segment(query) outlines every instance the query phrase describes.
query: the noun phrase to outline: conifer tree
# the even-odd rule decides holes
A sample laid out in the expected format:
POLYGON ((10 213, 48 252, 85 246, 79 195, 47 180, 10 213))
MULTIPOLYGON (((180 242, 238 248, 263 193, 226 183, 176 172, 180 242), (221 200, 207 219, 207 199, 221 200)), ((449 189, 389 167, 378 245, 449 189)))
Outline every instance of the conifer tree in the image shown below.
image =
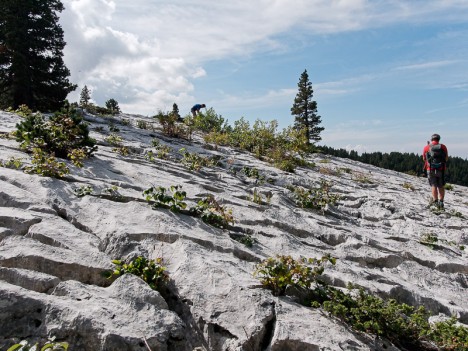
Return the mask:
POLYGON ((44 111, 58 110, 63 104, 67 95, 77 87, 68 81, 70 73, 63 61, 63 49, 65 45, 62 29, 58 22, 58 13, 64 9, 62 2, 58 0, 0 0, 0 108, 12 107, 16 108, 23 103, 33 109, 44 111))
POLYGON ((112 115, 119 113, 121 111, 117 101, 114 99, 112 98, 108 100, 105 103, 106 108, 109 110, 112 115))
POLYGON ((87 86, 85 85, 82 89, 80 93, 80 100, 79 105, 84 108, 88 107, 90 99, 91 99, 91 93, 87 86))
POLYGON ((311 142, 316 142, 321 140, 320 133, 325 129, 322 127, 318 127, 321 122, 321 117, 317 113, 317 102, 312 100, 313 94, 312 84, 309 80, 307 70, 305 70, 301 75, 298 85, 298 92, 294 100, 294 103, 291 109, 291 113, 295 116, 295 121, 294 125, 296 129, 300 129, 304 128, 306 131, 306 135, 309 145, 311 142))
POLYGON ((173 107, 172 112, 171 112, 174 117, 178 119, 182 118, 181 117, 179 113, 179 109, 177 104, 175 103, 174 102, 173 107))

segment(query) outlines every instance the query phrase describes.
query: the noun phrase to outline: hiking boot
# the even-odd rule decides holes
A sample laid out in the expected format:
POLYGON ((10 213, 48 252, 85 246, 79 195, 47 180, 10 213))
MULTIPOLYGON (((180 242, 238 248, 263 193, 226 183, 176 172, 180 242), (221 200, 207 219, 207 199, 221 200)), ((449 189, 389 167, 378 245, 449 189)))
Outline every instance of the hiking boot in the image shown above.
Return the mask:
POLYGON ((438 203, 438 208, 442 210, 444 209, 444 204, 443 200, 439 200, 438 203))

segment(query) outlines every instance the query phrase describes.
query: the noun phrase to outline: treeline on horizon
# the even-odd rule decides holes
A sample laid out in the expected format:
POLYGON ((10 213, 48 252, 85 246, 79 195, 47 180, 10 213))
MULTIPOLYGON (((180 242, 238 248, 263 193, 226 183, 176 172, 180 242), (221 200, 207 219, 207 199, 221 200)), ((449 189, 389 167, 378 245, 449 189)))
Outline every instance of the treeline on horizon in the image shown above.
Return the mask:
MULTIPOLYGON (((347 158, 382 168, 396 171, 418 176, 424 176, 423 167, 424 164, 421 155, 410 153, 391 152, 389 153, 375 152, 358 154, 358 152, 353 150, 349 151, 343 148, 337 149, 326 146, 318 146, 318 149, 325 154, 343 158, 347 158)), ((468 186, 468 160, 457 157, 450 157, 447 164, 446 179, 448 183, 468 186)))

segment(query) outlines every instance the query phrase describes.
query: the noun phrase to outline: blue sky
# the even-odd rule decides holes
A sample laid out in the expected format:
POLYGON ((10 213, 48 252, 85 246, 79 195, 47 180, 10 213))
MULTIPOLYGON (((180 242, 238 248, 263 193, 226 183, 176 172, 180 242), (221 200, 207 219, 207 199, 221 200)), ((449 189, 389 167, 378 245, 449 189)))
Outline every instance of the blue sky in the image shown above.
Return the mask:
POLYGON ((419 153, 432 133, 440 133, 451 155, 468 158, 468 147, 465 140, 468 133, 468 1, 447 0, 443 1, 419 0, 406 1, 324 0, 240 0, 236 2, 224 2, 209 0, 181 0, 165 1, 143 0, 63 0, 66 9, 60 16, 67 43, 64 59, 72 74, 71 80, 80 87, 68 97, 73 101, 78 100, 79 92, 85 84, 91 89, 93 99, 101 106, 108 98, 116 98, 124 112, 152 115, 159 110, 170 110, 175 101, 184 115, 194 103, 205 103, 231 122, 240 118, 270 120, 277 119, 281 128, 294 123, 290 112, 301 73, 307 68, 324 129, 321 144, 360 151, 394 151, 419 153))

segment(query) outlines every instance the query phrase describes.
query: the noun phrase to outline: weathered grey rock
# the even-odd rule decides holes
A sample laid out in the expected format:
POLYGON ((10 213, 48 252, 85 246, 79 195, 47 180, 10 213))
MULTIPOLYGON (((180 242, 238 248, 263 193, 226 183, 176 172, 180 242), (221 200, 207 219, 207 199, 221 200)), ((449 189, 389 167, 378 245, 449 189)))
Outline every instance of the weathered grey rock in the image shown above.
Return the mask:
MULTIPOLYGON (((69 164, 72 173, 62 180, 26 174, 20 170, 0 167, 0 349, 21 338, 38 339, 52 335, 71 344, 70 350, 147 350, 190 351, 194 350, 217 351, 397 350, 393 345, 367 335, 355 333, 322 311, 297 304, 289 297, 275 297, 252 275, 256 264, 265 258, 279 254, 319 258, 328 253, 338 258, 336 266, 327 265, 324 278, 335 286, 344 287, 351 282, 383 297, 390 297, 412 305, 423 305, 435 315, 454 315, 468 324, 468 254, 461 247, 468 244, 467 206, 468 190, 460 186, 446 193, 446 212, 437 216, 428 209, 429 188, 426 180, 338 158, 315 155, 310 158, 319 168, 299 168, 295 174, 285 173, 242 152, 227 148, 211 151, 204 148, 201 138, 196 134, 192 143, 163 136, 159 130, 136 129, 137 120, 146 120, 159 129, 154 120, 142 116, 122 115, 113 118, 132 154, 125 158, 115 153, 104 139, 109 133, 108 118, 85 115, 99 144, 99 151, 80 170, 69 164), (191 206, 208 194, 233 211, 235 225, 225 230, 213 227, 192 216, 163 209, 152 209, 142 196, 143 191, 152 186, 168 187, 179 184, 187 193, 187 203, 191 206), (103 277, 102 273, 113 268, 111 260, 138 257, 164 258, 172 282, 160 293, 152 290, 139 277, 125 275, 113 281, 103 277), (342 195, 338 204, 318 212, 295 206, 289 187, 316 187, 322 180, 331 181, 332 192, 342 195), (178 150, 183 147, 192 152, 220 155, 222 166, 193 172, 181 165, 178 150), (153 137, 172 148, 170 159, 150 162, 143 156, 150 150, 153 137), (256 167, 269 183, 245 176, 243 167, 256 167), (78 198, 74 191, 83 186, 92 186, 92 194, 78 198), (420 242, 428 234, 437 235, 438 241, 430 247, 420 242), (255 241, 252 248, 237 241, 248 233, 255 241), (262 196, 263 204, 251 202, 254 190, 262 196), (123 118, 130 120, 130 125, 121 124, 123 118), (414 191, 402 186, 409 183, 414 191)), ((30 163, 30 156, 21 151, 14 140, 2 138, 0 142, 0 162, 15 157, 30 163)), ((14 114, 0 112, 0 133, 11 132, 20 118, 14 114)))

